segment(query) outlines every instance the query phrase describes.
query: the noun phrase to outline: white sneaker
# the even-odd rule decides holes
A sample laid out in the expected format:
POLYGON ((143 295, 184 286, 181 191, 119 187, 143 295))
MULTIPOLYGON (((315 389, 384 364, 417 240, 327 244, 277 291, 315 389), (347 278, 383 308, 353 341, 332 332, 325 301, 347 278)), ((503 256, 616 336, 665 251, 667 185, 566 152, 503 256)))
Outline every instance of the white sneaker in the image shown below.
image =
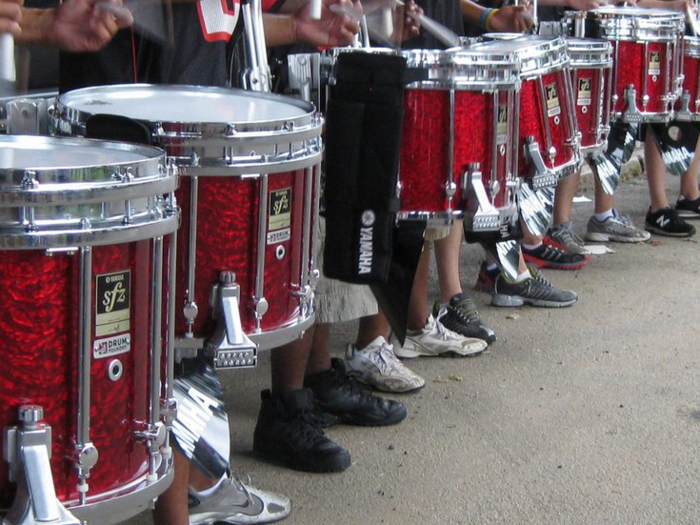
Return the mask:
POLYGON ((394 353, 401 358, 413 358, 421 356, 470 356, 483 352, 487 347, 487 343, 480 339, 465 337, 446 328, 431 315, 423 329, 414 331, 408 331, 403 347, 396 345, 394 353))
POLYGON ((250 524, 258 525, 275 522, 284 519, 290 514, 291 506, 290 500, 286 496, 271 492, 264 491, 243 483, 239 478, 229 473, 229 477, 215 493, 201 500, 195 496, 189 494, 189 519, 190 525, 209 525, 215 523, 223 523, 231 525, 250 524))
POLYGON ((380 335, 365 348, 360 350, 350 343, 346 350, 346 360, 350 369, 363 382, 381 391, 388 392, 408 392, 422 388, 425 384, 425 380, 401 363, 394 353, 392 345, 380 335))

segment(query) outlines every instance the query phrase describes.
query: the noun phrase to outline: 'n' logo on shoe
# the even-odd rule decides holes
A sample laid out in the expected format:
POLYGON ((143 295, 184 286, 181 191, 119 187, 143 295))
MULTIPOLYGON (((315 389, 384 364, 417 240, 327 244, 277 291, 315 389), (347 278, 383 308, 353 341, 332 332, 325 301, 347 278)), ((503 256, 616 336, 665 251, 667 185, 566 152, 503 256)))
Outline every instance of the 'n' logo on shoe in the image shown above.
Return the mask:
POLYGON ((661 217, 660 215, 656 221, 658 225, 662 228, 665 228, 671 221, 671 219, 666 217, 662 215, 661 217))

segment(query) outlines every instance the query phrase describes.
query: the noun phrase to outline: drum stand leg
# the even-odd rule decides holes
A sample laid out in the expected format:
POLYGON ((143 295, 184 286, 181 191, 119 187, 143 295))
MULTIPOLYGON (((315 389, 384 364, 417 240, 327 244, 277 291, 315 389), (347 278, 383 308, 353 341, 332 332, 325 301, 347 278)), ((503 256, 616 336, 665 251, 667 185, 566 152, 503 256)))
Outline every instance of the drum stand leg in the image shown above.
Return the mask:
POLYGON ((35 405, 27 405, 19 407, 19 418, 22 425, 5 429, 4 459, 10 464, 10 479, 17 482, 17 492, 12 506, 3 521, 3 525, 35 525, 42 524, 65 525, 80 525, 80 521, 67 510, 57 498, 53 481, 50 463, 51 443, 51 427, 40 422, 43 418, 43 409, 35 405))
POLYGON ((231 272, 222 272, 220 278, 220 284, 215 287, 212 296, 217 318, 217 326, 213 335, 206 344, 206 354, 212 357, 215 368, 220 369, 243 368, 251 368, 257 365, 257 347, 243 331, 239 312, 240 296, 240 287, 235 282, 235 274, 231 272))

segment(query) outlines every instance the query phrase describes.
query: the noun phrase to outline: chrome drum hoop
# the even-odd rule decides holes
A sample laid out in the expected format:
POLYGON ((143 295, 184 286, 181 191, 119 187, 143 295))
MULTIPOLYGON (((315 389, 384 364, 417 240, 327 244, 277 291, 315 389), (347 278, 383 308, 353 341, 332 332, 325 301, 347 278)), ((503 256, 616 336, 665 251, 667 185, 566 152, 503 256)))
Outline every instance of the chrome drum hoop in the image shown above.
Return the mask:
POLYGON ((130 118, 146 125, 150 131, 154 144, 166 150, 182 170, 181 175, 234 176, 261 172, 278 173, 293 170, 314 163, 322 154, 321 136, 323 120, 310 103, 278 95, 215 87, 134 84, 128 85, 102 86, 77 90, 60 95, 50 117, 55 133, 60 135, 85 136, 85 122, 93 115, 104 114, 130 118), (267 115, 252 121, 249 115, 256 101, 264 101, 281 113, 267 115), (171 119, 165 123, 162 119, 164 113, 171 119), (167 103, 166 108, 158 104, 163 100, 167 103))
POLYGON ((570 65, 572 69, 581 68, 611 68, 613 64, 612 53, 612 46, 610 42, 606 40, 596 39, 586 39, 571 37, 567 39, 567 46, 570 59, 570 65))
POLYGON ((178 187, 177 170, 171 165, 166 165, 164 153, 157 148, 97 140, 27 136, 1 136, 0 141, 0 249, 44 249, 104 245, 147 239, 173 232, 178 227, 178 215, 173 203, 165 197, 178 187))
POLYGON ((595 20, 600 32, 599 37, 614 41, 672 42, 677 41, 685 30, 684 14, 676 11, 662 9, 625 6, 618 7, 612 6, 607 6, 589 11, 589 16, 595 20))
POLYGON ((496 46, 506 53, 511 54, 520 65, 520 76, 522 80, 539 77, 544 74, 563 69, 569 66, 569 57, 565 38, 560 36, 556 37, 546 37, 534 35, 517 35, 506 33, 488 33, 488 37, 494 40, 472 46, 468 49, 475 49, 482 45, 487 46, 496 46))
POLYGON ((485 91, 520 89, 519 66, 517 58, 514 54, 502 51, 499 47, 486 44, 476 44, 465 48, 444 50, 417 49, 400 51, 400 55, 406 58, 408 68, 422 70, 426 78, 409 84, 408 89, 448 89, 485 91))

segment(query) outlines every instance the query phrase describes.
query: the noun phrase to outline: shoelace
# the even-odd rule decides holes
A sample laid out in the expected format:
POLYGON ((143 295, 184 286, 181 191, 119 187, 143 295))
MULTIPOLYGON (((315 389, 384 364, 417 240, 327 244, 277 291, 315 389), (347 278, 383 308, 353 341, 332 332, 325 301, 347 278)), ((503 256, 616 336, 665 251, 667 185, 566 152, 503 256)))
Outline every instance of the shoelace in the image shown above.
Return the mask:
POLYGON ((566 245, 566 241, 571 241, 579 246, 583 246, 585 241, 580 237, 573 231, 567 227, 561 227, 558 231, 558 236, 562 238, 564 241, 562 244, 566 245))
POLYGON ((453 311, 460 317, 460 320, 468 324, 478 322, 480 321, 480 317, 475 305, 471 297, 463 299, 452 306, 453 311))
POLYGON ((461 335, 449 329, 439 322, 439 316, 434 319, 433 323, 436 330, 438 334, 442 339, 446 341, 449 339, 464 339, 461 335))
POLYGON ((369 360, 383 373, 388 372, 394 372, 398 370, 400 362, 399 363, 393 352, 393 346, 389 343, 382 343, 378 352, 370 352, 368 355, 369 360))

